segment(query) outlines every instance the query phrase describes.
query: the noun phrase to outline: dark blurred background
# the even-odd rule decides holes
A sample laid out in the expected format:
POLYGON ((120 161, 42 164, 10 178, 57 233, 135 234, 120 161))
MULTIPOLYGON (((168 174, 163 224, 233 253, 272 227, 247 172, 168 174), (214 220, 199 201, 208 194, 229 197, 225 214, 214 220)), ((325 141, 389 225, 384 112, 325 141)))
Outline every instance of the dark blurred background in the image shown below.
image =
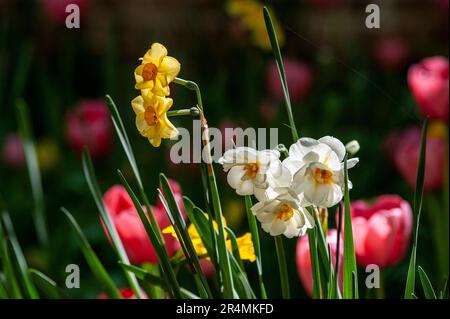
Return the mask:
MULTIPOLYGON (((68 140, 68 110, 75 108, 84 100, 101 99, 109 93, 116 101, 133 145, 150 198, 155 202, 159 171, 163 171, 180 183, 185 194, 201 206, 203 197, 196 165, 169 163, 168 152, 173 142, 166 141, 156 150, 136 131, 130 102, 136 95, 133 73, 138 61, 153 42, 162 42, 181 63, 180 77, 196 81, 201 88, 210 127, 279 127, 280 142, 290 146, 290 133, 284 108, 270 84, 278 75, 269 71, 274 56, 269 48, 257 45, 238 18, 227 12, 227 2, 206 0, 109 0, 81 1, 81 29, 67 29, 58 9, 51 8, 51 1, 0 0, 0 144, 17 131, 16 98, 24 98, 30 109, 42 175, 51 250, 48 258, 44 258, 37 243, 31 213, 33 205, 26 167, 18 158, 11 167, 5 159, 0 165, 0 191, 14 222, 18 236, 30 265, 47 273, 60 282, 64 282, 66 264, 75 263, 81 265, 82 289, 70 292, 72 296, 95 297, 100 291, 86 265, 75 238, 58 207, 65 206, 74 214, 97 253, 119 283, 126 284, 101 226, 95 206, 83 176, 79 154, 68 140)), ((324 135, 334 135, 345 143, 356 138, 360 144, 360 164, 351 171, 352 199, 369 199, 382 194, 398 194, 412 203, 413 190, 396 170, 383 146, 386 139, 393 131, 422 123, 422 117, 407 85, 407 68, 425 57, 439 55, 448 57, 448 1, 420 0, 365 1, 361 0, 299 1, 260 1, 270 6, 283 34, 282 52, 286 62, 299 69, 300 82, 293 103, 295 119, 301 135, 318 138, 324 135), (367 15, 365 8, 368 3, 377 3, 381 10, 381 29, 367 29, 364 23, 367 15)), ((116 168, 131 173, 117 137, 111 133, 113 147, 94 162, 102 191, 119 182, 116 168)), ((240 235, 247 230, 243 201, 226 184, 225 176, 217 166, 225 214, 231 227, 240 235)), ((434 282, 438 281, 433 249, 426 249, 431 243, 430 221, 424 216, 419 244, 419 263, 429 269, 434 282)), ((387 297, 400 297, 403 293, 407 264, 406 258, 401 263, 384 271, 387 297)), ((267 279, 278 275, 272 239, 264 234, 262 238, 264 270, 267 279)), ((286 240, 292 286, 296 297, 305 297, 295 266, 295 240, 286 240)), ((196 103, 190 91, 171 85, 174 109, 191 107, 196 103)), ((282 296, 277 281, 267 280, 269 296, 282 296)), ((178 126, 190 127, 191 119, 174 119, 178 126)), ((256 280, 254 265, 249 265, 249 275, 256 280)), ((442 197, 440 187, 428 196, 442 197)), ((330 227, 334 227, 334 210, 330 210, 330 227)))

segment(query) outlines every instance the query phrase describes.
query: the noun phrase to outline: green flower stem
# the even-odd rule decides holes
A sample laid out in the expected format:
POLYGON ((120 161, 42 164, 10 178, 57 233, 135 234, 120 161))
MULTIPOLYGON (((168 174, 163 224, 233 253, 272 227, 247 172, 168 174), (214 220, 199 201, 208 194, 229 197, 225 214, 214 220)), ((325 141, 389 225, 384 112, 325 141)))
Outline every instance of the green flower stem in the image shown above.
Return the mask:
POLYGON ((262 270, 262 266, 261 253, 259 236, 256 219, 251 210, 252 205, 253 205, 251 197, 248 194, 245 198, 246 210, 249 226, 250 231, 252 236, 252 240, 254 247, 256 258, 257 269, 258 275, 259 285, 260 283, 261 297, 263 299, 267 299, 267 293, 266 293, 262 275, 263 271, 262 270))
POLYGON ((290 297, 289 280, 287 267, 285 255, 284 248, 281 235, 277 236, 275 236, 275 243, 280 273, 281 286, 282 290, 282 297, 285 299, 289 299, 290 297))
POLYGON ((219 261, 223 284, 223 293, 225 298, 233 298, 234 294, 233 293, 234 289, 230 262, 226 245, 226 236, 222 219, 223 217, 218 189, 212 161, 209 139, 208 125, 205 117, 202 99, 200 90, 197 84, 194 82, 178 78, 175 78, 173 82, 183 86, 190 90, 195 91, 197 100, 202 131, 202 141, 203 145, 206 150, 204 153, 207 157, 205 161, 207 168, 208 179, 211 196, 212 204, 216 221, 218 225, 218 230, 219 234, 218 239, 219 261))
POLYGON ((178 110, 168 111, 167 114, 168 117, 185 116, 198 116, 199 114, 200 113, 198 108, 197 107, 193 107, 189 109, 182 109, 178 110))

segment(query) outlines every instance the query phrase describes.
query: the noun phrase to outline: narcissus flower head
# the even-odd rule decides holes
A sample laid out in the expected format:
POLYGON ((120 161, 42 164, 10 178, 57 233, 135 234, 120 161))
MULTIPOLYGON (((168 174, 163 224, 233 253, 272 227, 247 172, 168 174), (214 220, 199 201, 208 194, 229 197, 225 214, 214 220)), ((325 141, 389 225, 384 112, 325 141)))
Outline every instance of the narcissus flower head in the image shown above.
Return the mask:
POLYGON ((282 234, 289 238, 303 236, 309 228, 314 226, 314 218, 309 214, 305 208, 301 207, 298 197, 292 195, 288 192, 287 192, 278 196, 274 199, 263 202, 259 202, 252 207, 252 212, 261 223, 263 230, 273 236, 277 236, 282 234))
POLYGON ((147 137, 149 141, 154 147, 158 147, 161 143, 161 138, 173 138, 178 135, 178 131, 175 127, 169 120, 166 113, 172 105, 173 101, 172 99, 151 94, 147 96, 139 96, 132 100, 131 104, 136 115, 136 125, 138 130, 142 136, 147 137))
MULTIPOLYGON (((321 207, 330 207, 336 205, 343 198, 344 178, 344 159, 346 151, 344 145, 337 138, 326 136, 317 140, 310 138, 302 138, 290 147, 289 156, 283 163, 291 172, 293 176, 292 189, 298 193, 303 193, 305 200, 311 204, 321 207)), ((353 158, 347 161, 347 168, 349 169, 356 165, 358 158, 353 158)), ((349 188, 351 184, 349 180, 349 188)))
POLYGON ((281 165, 280 156, 279 152, 275 150, 270 150, 258 151, 252 148, 246 147, 236 147, 238 148, 226 151, 223 156, 219 159, 219 163, 223 165, 224 171, 228 172, 227 179, 230 186, 235 189, 237 194, 242 195, 250 195, 254 194, 259 200, 264 200, 260 197, 265 197, 263 193, 270 187, 278 187, 287 186, 290 182, 291 177, 289 171, 281 165))
POLYGON ((153 43, 151 47, 142 58, 142 63, 136 68, 134 73, 136 82, 135 88, 141 90, 142 94, 145 95, 152 93, 161 96, 168 96, 170 92, 169 84, 173 81, 180 71, 180 63, 174 58, 167 55, 168 53, 167 49, 161 44, 157 43, 153 43))

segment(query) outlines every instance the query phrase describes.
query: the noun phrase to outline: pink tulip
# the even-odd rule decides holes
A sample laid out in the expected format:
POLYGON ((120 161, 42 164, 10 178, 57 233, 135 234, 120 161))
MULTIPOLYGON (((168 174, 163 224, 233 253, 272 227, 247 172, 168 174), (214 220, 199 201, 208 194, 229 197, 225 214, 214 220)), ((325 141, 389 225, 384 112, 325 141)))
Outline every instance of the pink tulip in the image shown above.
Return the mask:
POLYGON ((8 166, 15 169, 20 168, 24 166, 25 160, 24 152, 22 142, 19 136, 15 134, 10 134, 5 138, 2 152, 3 162, 8 166))
POLYGON ((360 265, 365 266, 371 264, 375 264, 382 268, 394 265, 402 260, 406 253, 409 245, 413 223, 413 217, 411 207, 408 202, 396 195, 384 195, 377 198, 371 206, 362 200, 351 203, 351 208, 352 224, 354 236, 355 250, 357 261, 360 265))
POLYGON ((60 24, 64 23, 69 13, 66 12, 66 7, 72 3, 79 6, 81 16, 88 5, 89 0, 42 0, 42 3, 47 14, 50 19, 55 22, 60 24))
MULTIPOLYGON (((411 187, 415 187, 418 164, 420 148, 420 143, 421 129, 418 127, 410 127, 403 131, 394 133, 387 139, 385 145, 387 152, 391 159, 394 165, 405 180, 411 187)), ((436 127, 435 123, 431 123, 427 140, 424 186, 425 191, 440 189, 443 185, 444 179, 446 160, 446 155, 448 143, 446 137, 432 127, 436 127)))
POLYGON ((106 155, 110 152, 112 144, 112 127, 109 110, 106 104, 103 100, 82 100, 72 109, 66 114, 66 136, 72 148, 80 155, 85 144, 87 146, 93 158, 100 158, 106 155))
MULTIPOLYGON (((311 297, 312 293, 313 285, 312 269, 310 255, 309 243, 308 236, 304 236, 299 238, 297 242, 296 255, 296 263, 299 276, 305 290, 311 297)), ((327 244, 330 245, 333 265, 335 265, 336 261, 337 247, 337 229, 330 229, 327 234, 326 239, 327 244)), ((343 274, 342 270, 343 250, 343 242, 341 238, 340 242, 339 261, 339 284, 342 289, 342 284, 343 274)))
MULTIPOLYGON (((307 95, 311 88, 313 76, 313 71, 309 65, 301 61, 288 58, 283 59, 287 83, 289 89, 289 93, 292 103, 295 103, 307 95)), ((266 78, 268 90, 275 99, 279 100, 283 100, 283 92, 280 77, 276 63, 272 60, 267 69, 266 78)))
POLYGON ((377 61, 385 70, 390 71, 397 71, 404 66, 408 59, 410 55, 410 47, 408 42, 404 38, 396 36, 391 36, 382 38, 375 42, 374 52, 374 56, 377 61))
MULTIPOLYGON (((137 299, 132 289, 128 288, 122 288, 118 290, 123 299, 137 299)), ((97 295, 97 299, 109 299, 108 295, 105 293, 101 293, 98 297, 97 295)), ((142 289, 141 292, 141 298, 144 299, 148 299, 148 297, 144 291, 142 289)))
MULTIPOLYGON (((157 257, 153 247, 149 239, 138 213, 133 204, 132 200, 123 186, 115 185, 106 192, 103 199, 108 212, 110 215, 129 258, 132 263, 139 264, 146 262, 157 263, 157 257)), ((158 207, 151 206, 151 209, 157 223, 161 230, 165 228, 171 224, 165 211, 158 207)), ((167 253, 171 256, 181 248, 177 240, 169 234, 164 235, 167 253)), ((181 197, 180 193, 177 194, 181 197)))
POLYGON ((448 58, 439 56, 427 58, 419 63, 411 66, 408 72, 408 84, 416 101, 421 108, 423 114, 432 118, 448 121, 449 117, 449 65, 448 58))

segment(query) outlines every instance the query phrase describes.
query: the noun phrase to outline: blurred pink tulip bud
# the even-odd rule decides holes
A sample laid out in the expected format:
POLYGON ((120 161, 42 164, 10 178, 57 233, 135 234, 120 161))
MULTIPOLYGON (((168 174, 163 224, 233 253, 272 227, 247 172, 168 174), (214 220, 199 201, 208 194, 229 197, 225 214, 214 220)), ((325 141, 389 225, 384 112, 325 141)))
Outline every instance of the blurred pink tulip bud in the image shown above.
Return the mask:
MULTIPOLYGON (((312 268, 311 264, 309 243, 308 236, 304 236, 299 238, 297 242, 296 255, 296 263, 299 276, 304 288, 309 296, 312 296, 313 285, 312 278, 312 268)), ((337 264, 336 263, 337 245, 337 229, 331 229, 327 231, 326 241, 329 246, 330 244, 333 265, 337 264)), ((341 238, 340 242, 339 257, 339 284, 342 289, 343 272, 342 270, 343 250, 343 242, 341 238)))
MULTIPOLYGON (((122 288, 118 290, 123 299, 137 299, 136 296, 131 288, 122 288)), ((102 293, 96 298, 99 299, 109 299, 108 295, 106 293, 102 293)), ((144 299, 148 299, 148 297, 144 291, 142 289, 141 292, 141 298, 144 299)))
POLYGON ((17 169, 23 167, 25 163, 25 158, 24 154, 23 145, 21 139, 18 135, 14 134, 9 134, 5 139, 3 145, 2 156, 4 164, 9 167, 17 169))
POLYGON ((42 0, 43 6, 49 18, 56 23, 63 24, 69 14, 66 11, 67 5, 74 4, 78 6, 80 10, 80 14, 82 15, 89 2, 88 0, 42 0))
POLYGON ((201 259, 199 260, 204 276, 209 279, 213 277, 216 273, 216 271, 213 264, 210 260, 205 259, 201 259))
MULTIPOLYGON (((125 188, 119 185, 114 185, 105 194, 103 198, 106 207, 130 260, 134 264, 140 264, 145 262, 156 263, 158 262, 155 251, 150 241, 137 211, 132 201, 125 188)), ((151 209, 157 223, 161 230, 167 227, 171 224, 165 211, 157 207, 152 206, 151 209)), ((179 243, 174 237, 169 234, 164 234, 164 239, 167 251, 170 257, 181 248, 179 243)))
MULTIPOLYGON (((292 103, 295 103, 307 95, 311 88, 313 77, 313 71, 309 65, 301 61, 289 58, 284 58, 283 60, 287 82, 289 90, 289 93, 292 103)), ((280 77, 276 63, 272 60, 267 69, 266 79, 268 89, 274 99, 283 100, 283 92, 280 77)))
MULTIPOLYGON (((385 143, 385 147, 390 158, 394 165, 405 180, 413 189, 415 185, 419 158, 421 130, 419 127, 410 127, 400 132, 396 132, 390 135, 385 143)), ((446 128, 445 124, 438 122, 434 122, 429 125, 427 140, 426 157, 425 170, 424 187, 425 191, 429 191, 439 189, 443 186, 446 162, 446 156, 448 144, 448 140, 445 132, 446 128)))
POLYGON ((377 265, 382 268, 394 265, 402 260, 408 248, 411 236, 413 221, 413 217, 411 208, 408 202, 396 195, 384 195, 377 198, 375 202, 370 205, 363 201, 358 201, 351 203, 351 212, 356 256, 358 264, 365 266, 372 264, 377 265))
POLYGON ((76 106, 67 113, 66 118, 66 136, 72 148, 80 155, 85 144, 87 146, 93 158, 99 158, 109 154, 112 144, 112 127, 109 110, 106 104, 103 100, 81 100, 76 106))
POLYGON ((424 115, 434 119, 438 119, 448 121, 449 117, 449 65, 448 58, 439 56, 427 58, 418 63, 411 66, 408 72, 408 84, 416 101, 419 105, 424 115))
POLYGON ((374 52, 374 56, 376 60, 381 67, 387 71, 397 71, 403 67, 407 62, 410 56, 410 47, 408 42, 404 38, 397 36, 390 36, 379 39, 375 42, 374 52))

